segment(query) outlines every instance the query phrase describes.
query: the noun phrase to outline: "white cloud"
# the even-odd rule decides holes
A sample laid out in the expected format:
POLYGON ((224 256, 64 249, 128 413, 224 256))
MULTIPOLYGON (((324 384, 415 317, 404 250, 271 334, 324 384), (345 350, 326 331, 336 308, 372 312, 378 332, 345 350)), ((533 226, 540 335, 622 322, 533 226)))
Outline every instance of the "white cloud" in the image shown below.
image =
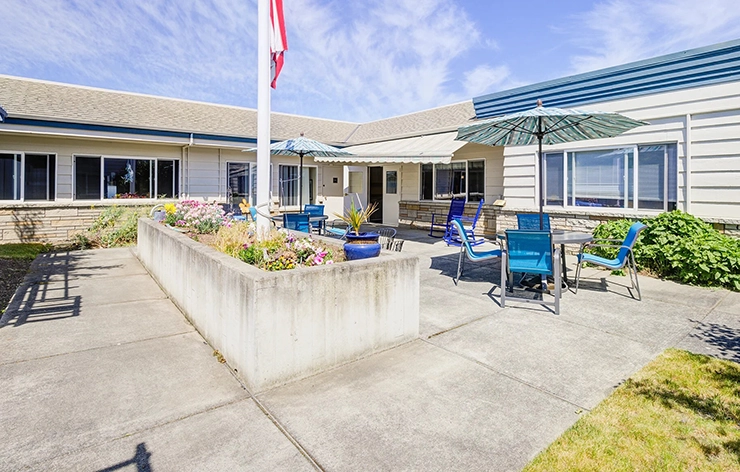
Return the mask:
MULTIPOLYGON (((0 73, 160 95, 256 107, 256 0, 150 0, 146 2, 112 2, 104 0, 3 0, 0 12, 3 52, 0 56, 0 73)), ((313 0, 291 0, 285 2, 289 46, 285 66, 272 97, 273 110, 329 118, 364 121, 411 112, 472 98, 470 94, 506 84, 510 75, 505 66, 487 64, 480 54, 498 49, 495 39, 484 37, 457 0, 379 0, 364 2, 313 0)))
POLYGON ((740 9, 736 0, 704 0, 698 4, 695 0, 660 0, 654 1, 622 0, 613 0, 596 4, 589 12, 574 17, 574 24, 566 30, 574 37, 574 43, 587 52, 571 57, 573 72, 582 72, 597 69, 734 39, 740 35, 740 9))

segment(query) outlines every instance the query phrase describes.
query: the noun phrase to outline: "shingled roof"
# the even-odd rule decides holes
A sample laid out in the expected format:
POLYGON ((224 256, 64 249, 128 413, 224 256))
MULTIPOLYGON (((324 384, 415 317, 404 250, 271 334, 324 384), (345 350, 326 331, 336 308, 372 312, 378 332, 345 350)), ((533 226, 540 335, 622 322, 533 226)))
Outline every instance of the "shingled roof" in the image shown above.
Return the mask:
MULTIPOLYGON (((252 138, 257 136, 257 111, 253 109, 80 86, 4 75, 0 75, 0 104, 12 118, 17 118, 142 129, 252 138)), ((465 102, 362 124, 350 122, 293 115, 273 112, 271 122, 271 138, 278 140, 292 138, 303 132, 307 137, 336 145, 356 144, 449 130, 469 121, 475 115, 472 100, 465 102)))

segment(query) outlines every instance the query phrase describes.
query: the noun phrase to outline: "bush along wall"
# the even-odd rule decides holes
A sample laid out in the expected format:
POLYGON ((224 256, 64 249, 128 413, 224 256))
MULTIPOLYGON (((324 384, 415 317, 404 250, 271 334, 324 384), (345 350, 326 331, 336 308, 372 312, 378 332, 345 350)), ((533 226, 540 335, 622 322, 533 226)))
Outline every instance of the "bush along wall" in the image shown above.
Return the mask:
MULTIPOLYGON (((740 292, 740 240, 720 233, 709 224, 692 215, 676 210, 642 221, 647 226, 640 236, 634 250, 636 262, 639 268, 650 272, 656 276, 689 284, 714 287, 723 287, 740 292)), ((594 231, 594 238, 610 238, 623 240, 633 221, 622 219, 600 224, 594 231)), ((616 252, 606 248, 594 248, 593 252, 604 257, 612 258, 616 256, 616 252)))

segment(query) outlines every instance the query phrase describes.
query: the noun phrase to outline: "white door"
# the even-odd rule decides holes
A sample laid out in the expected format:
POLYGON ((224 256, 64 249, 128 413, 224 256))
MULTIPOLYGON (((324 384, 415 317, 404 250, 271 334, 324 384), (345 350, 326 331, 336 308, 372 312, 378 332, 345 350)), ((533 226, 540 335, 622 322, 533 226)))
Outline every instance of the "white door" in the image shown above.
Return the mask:
POLYGON ((398 226, 399 218, 400 184, 400 166, 396 165, 392 166, 387 165, 383 167, 384 174, 383 189, 384 187, 383 204, 383 225, 398 226))
POLYGON ((364 166, 344 166, 344 208, 349 208, 353 201, 356 207, 366 208, 367 204, 367 191, 365 183, 367 178, 366 176, 367 168, 364 166))

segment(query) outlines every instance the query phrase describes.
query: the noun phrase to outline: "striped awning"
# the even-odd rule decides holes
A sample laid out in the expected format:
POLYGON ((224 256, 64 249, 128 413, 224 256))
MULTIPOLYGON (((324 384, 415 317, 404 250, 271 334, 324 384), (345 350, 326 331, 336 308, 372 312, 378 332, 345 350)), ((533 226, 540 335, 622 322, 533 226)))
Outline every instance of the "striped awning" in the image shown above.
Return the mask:
POLYGON ((377 142, 346 147, 342 149, 353 154, 346 156, 323 156, 315 157, 314 161, 329 163, 411 163, 449 163, 452 157, 457 150, 467 143, 455 140, 457 132, 447 132, 438 134, 405 138, 387 141, 377 142))

